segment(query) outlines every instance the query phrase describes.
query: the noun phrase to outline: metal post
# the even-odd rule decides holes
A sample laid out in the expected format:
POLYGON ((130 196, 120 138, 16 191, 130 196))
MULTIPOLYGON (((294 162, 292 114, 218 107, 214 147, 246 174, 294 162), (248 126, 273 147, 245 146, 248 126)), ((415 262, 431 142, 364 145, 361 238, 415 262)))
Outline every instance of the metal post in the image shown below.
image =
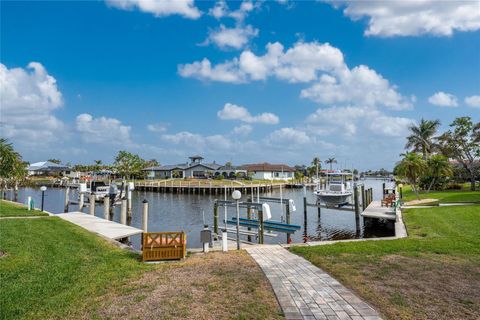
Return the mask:
POLYGON ((404 188, 400 187, 399 188, 400 199, 403 199, 403 190, 402 189, 404 188))
POLYGON ((148 226, 148 202, 145 198, 143 201, 143 217, 142 221, 143 227, 144 232, 147 232, 148 226))
POLYGON ((108 195, 107 194, 104 198, 104 219, 107 220, 109 219, 109 213, 110 199, 108 195))
POLYGON ((64 210, 65 213, 69 211, 69 201, 70 187, 67 187, 65 191, 65 195, 64 210))
POLYGON ((218 205, 216 202, 214 205, 214 233, 218 235, 218 205))
POLYGON ((121 202, 121 210, 120 223, 126 225, 127 223, 127 217, 126 213, 127 209, 127 202, 124 198, 121 202))
MULTIPOLYGON (((289 202, 287 202, 286 207, 286 223, 289 224, 291 223, 290 216, 290 207, 289 202)), ((289 233, 287 233, 287 244, 290 244, 291 242, 291 234, 289 233)))
POLYGON ((386 185, 384 181, 382 184, 382 199, 385 194, 385 187, 386 185))
MULTIPOLYGON (((252 218, 252 214, 251 207, 248 207, 247 210, 247 218, 250 220, 252 218)), ((248 234, 247 239, 250 243, 252 241, 251 236, 252 235, 249 235, 248 234)), ((250 202, 254 202, 252 201, 253 195, 253 193, 252 193, 252 198, 249 198, 250 202)), ((249 226, 248 228, 249 232, 251 229, 249 226)))
POLYGON ((95 215, 95 195, 91 194, 90 193, 89 200, 89 214, 91 215, 95 215))
POLYGON ((45 191, 42 191, 42 195, 41 206, 41 210, 43 213, 44 209, 44 197, 45 191))
POLYGON ((236 200, 236 220, 237 218, 236 225, 236 231, 237 235, 236 236, 237 246, 237 250, 240 250, 240 234, 239 213, 239 200, 236 200))

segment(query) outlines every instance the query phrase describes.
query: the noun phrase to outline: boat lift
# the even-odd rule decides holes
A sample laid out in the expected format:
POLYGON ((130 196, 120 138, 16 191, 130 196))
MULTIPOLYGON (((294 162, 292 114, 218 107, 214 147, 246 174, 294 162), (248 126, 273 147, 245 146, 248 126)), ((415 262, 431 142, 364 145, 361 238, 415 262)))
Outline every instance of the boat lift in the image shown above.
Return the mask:
MULTIPOLYGON (((281 232, 289 234, 294 233, 302 227, 279 221, 274 221, 264 220, 264 203, 249 201, 238 202, 239 208, 247 209, 247 218, 240 218, 238 222, 240 226, 247 227, 247 230, 242 230, 242 234, 247 235, 249 242, 252 242, 250 237, 256 234, 252 229, 257 229, 257 236, 259 245, 264 243, 264 236, 274 236, 264 231, 272 231, 281 232), (252 219, 252 209, 257 211, 257 219, 252 219)), ((224 200, 215 200, 214 205, 214 234, 218 236, 219 235, 218 220, 218 207, 229 207, 236 208, 237 204, 236 201, 224 200)), ((233 231, 227 228, 227 224, 237 224, 236 216, 231 219, 224 219, 225 227, 226 231, 233 231)))

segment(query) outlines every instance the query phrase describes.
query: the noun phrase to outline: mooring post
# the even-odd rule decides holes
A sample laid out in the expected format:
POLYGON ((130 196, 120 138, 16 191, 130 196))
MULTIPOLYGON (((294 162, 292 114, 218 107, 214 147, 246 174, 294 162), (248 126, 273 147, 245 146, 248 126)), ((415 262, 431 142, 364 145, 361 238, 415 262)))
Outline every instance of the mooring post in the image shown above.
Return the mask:
POLYGON ((79 211, 82 211, 84 206, 84 193, 80 193, 79 196, 79 211))
MULTIPOLYGON (((251 207, 248 207, 247 210, 247 219, 249 219, 249 221, 252 217, 251 207)), ((248 235, 247 238, 247 239, 250 243, 252 241, 251 236, 252 235, 248 235)), ((251 196, 252 198, 249 199, 249 202, 253 202, 253 201, 252 197, 253 199, 253 193, 251 196)), ((248 228, 249 232, 251 229, 249 226, 248 228)))
POLYGON ((307 223, 307 203, 306 190, 306 186, 304 186, 303 189, 303 198, 304 214, 304 224, 306 227, 307 223))
POLYGON ((89 200, 89 214, 91 215, 95 215, 95 195, 91 194, 90 193, 89 200))
POLYGON ((121 210, 120 223, 126 225, 127 223, 127 201, 124 199, 122 199, 121 204, 121 210))
POLYGON ((366 208, 365 197, 365 187, 362 183, 361 188, 361 192, 362 202, 362 206, 363 212, 366 208))
POLYGON ((354 194, 354 199, 355 215, 355 219, 358 220, 359 218, 360 210, 359 205, 358 188, 356 184, 354 184, 354 190, 353 188, 354 194))
POLYGON ((107 194, 104 198, 104 218, 105 220, 109 220, 109 210, 110 202, 109 204, 110 200, 109 202, 110 199, 108 195, 107 194))
POLYGON ((259 228, 259 244, 263 244, 264 242, 264 225, 263 216, 263 212, 262 210, 258 210, 259 228))
POLYGON ((215 201, 214 208, 214 232, 217 236, 218 234, 218 205, 215 201))
POLYGON ((384 181, 382 184, 382 199, 385 194, 385 187, 386 185, 384 181))
POLYGON ((148 202, 145 198, 143 201, 143 217, 142 221, 143 227, 144 232, 147 232, 148 226, 148 202))
POLYGON ((127 188, 127 216, 130 220, 132 217, 132 195, 133 183, 128 183, 127 188))
POLYGON ((69 210, 69 199, 70 187, 67 187, 65 191, 65 196, 64 207, 64 211, 66 214, 69 210))
MULTIPOLYGON (((286 223, 289 224, 291 223, 290 216, 290 206, 289 201, 287 201, 286 206, 286 223)), ((287 244, 290 244, 291 242, 291 234, 289 233, 287 233, 287 244)))

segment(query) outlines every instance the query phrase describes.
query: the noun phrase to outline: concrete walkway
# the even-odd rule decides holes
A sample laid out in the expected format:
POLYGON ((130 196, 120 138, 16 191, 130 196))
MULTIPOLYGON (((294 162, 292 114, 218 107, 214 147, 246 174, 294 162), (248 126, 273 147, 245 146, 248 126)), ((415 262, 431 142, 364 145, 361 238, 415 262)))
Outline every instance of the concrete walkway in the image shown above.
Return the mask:
POLYGON ((81 212, 72 212, 68 213, 58 214, 55 215, 63 219, 79 226, 89 231, 93 232, 110 239, 117 240, 122 238, 126 238, 137 234, 141 234, 143 230, 126 225, 104 219, 91 215, 81 212))
POLYGON ((361 319, 368 320, 381 319, 376 311, 352 292, 326 273, 306 260, 294 254, 279 246, 245 248, 260 266, 270 282, 282 309, 287 319, 361 319))

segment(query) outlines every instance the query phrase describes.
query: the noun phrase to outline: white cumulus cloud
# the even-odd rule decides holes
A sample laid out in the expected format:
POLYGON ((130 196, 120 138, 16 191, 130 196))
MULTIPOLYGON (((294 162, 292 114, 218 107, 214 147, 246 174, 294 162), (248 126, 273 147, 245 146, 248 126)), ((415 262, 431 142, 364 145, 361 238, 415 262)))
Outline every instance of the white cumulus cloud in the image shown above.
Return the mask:
POLYGON ((255 6, 251 1, 245 1, 241 2, 239 7, 237 10, 231 11, 225 1, 220 0, 216 2, 215 6, 209 10, 209 14, 217 19, 228 17, 235 19, 239 23, 243 22, 243 21, 249 13, 255 9, 255 7, 260 6, 260 2, 255 6))
POLYGON ((194 0, 105 0, 109 6, 124 10, 130 10, 137 9, 143 12, 150 13, 157 17, 163 17, 171 15, 180 15, 186 18, 195 19, 199 18, 201 14, 200 10, 194 5, 194 0))
POLYGON ((244 107, 229 103, 226 103, 222 109, 217 112, 218 117, 223 120, 238 120, 249 123, 275 124, 279 123, 279 117, 272 113, 263 113, 253 116, 252 116, 248 110, 244 107))
POLYGON ((362 65, 350 69, 345 63, 343 53, 338 49, 327 43, 310 42, 308 43, 300 41, 285 51, 283 45, 278 42, 267 44, 265 55, 257 55, 249 50, 244 50, 238 57, 213 66, 207 58, 188 64, 178 66, 180 76, 215 81, 237 83, 243 83, 262 80, 272 77, 292 83, 313 83, 310 87, 302 90, 301 96, 322 104, 341 103, 357 105, 380 106, 395 110, 412 109, 412 100, 405 97, 398 92, 398 88, 374 70, 362 65))
POLYGON ((241 124, 243 125, 236 126, 233 128, 232 133, 236 135, 246 136, 250 134, 253 130, 253 128, 251 125, 247 124, 241 124))
POLYGON ((87 143, 110 144, 120 145, 121 144, 131 144, 130 135, 131 127, 122 124, 118 119, 102 117, 94 118, 89 114, 85 113, 77 116, 76 119, 76 129, 80 134, 83 141, 87 143))
POLYGON ((162 135, 161 139, 166 142, 174 145, 178 145, 183 148, 187 148, 191 151, 192 150, 199 151, 203 150, 204 151, 207 149, 211 151, 226 150, 230 149, 232 145, 231 141, 227 138, 221 135, 214 135, 204 136, 200 134, 192 133, 187 131, 183 131, 173 134, 166 134, 162 135))
POLYGON ((253 28, 251 25, 243 26, 236 26, 232 28, 228 28, 221 24, 219 29, 211 30, 204 44, 213 43, 222 49, 229 49, 227 48, 239 49, 243 48, 250 40, 252 38, 257 36, 259 32, 258 29, 253 28))
POLYGON ((308 144, 312 142, 310 138, 306 132, 290 127, 287 127, 276 130, 270 134, 267 138, 268 142, 272 144, 289 145, 294 144, 303 145, 308 144))
POLYGON ((166 131, 168 126, 167 124, 157 123, 153 124, 148 124, 147 126, 147 130, 149 130, 151 132, 161 133, 166 131))
POLYGON ((398 93, 395 86, 392 86, 388 81, 375 71, 364 65, 361 65, 350 70, 346 69, 335 76, 327 75, 322 75, 317 83, 308 88, 301 91, 301 97, 315 101, 322 104, 332 104, 339 103, 352 104, 366 106, 384 106, 394 110, 410 109, 412 105, 410 101, 398 93))
POLYGON ((13 68, 9 69, 4 65, 0 63, 0 87, 1 117, 0 121, 2 136, 12 139, 16 142, 26 145, 40 143, 46 143, 59 140, 62 135, 64 124, 54 115, 54 111, 63 106, 63 100, 62 95, 57 86, 56 79, 50 75, 42 64, 37 62, 30 62, 26 68, 13 68))
POLYGON ((343 1, 331 0, 325 0, 336 7, 344 7, 343 13, 353 20, 368 19, 368 26, 364 35, 389 37, 396 36, 414 36, 428 34, 439 36, 450 36, 456 31, 474 31, 480 29, 480 2, 477 0, 458 0, 452 1, 430 0, 411 0, 405 1, 401 0, 381 1, 363 1, 347 0, 343 1))
POLYGON ((444 91, 439 91, 428 98, 429 103, 433 104, 432 105, 448 107, 457 107, 458 105, 457 97, 451 94, 443 92, 444 91))
POLYGON ((465 97, 464 101, 468 106, 480 108, 480 95, 474 95, 466 97, 465 97))

